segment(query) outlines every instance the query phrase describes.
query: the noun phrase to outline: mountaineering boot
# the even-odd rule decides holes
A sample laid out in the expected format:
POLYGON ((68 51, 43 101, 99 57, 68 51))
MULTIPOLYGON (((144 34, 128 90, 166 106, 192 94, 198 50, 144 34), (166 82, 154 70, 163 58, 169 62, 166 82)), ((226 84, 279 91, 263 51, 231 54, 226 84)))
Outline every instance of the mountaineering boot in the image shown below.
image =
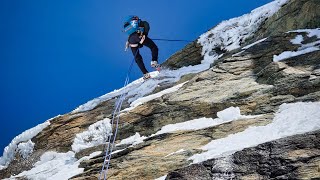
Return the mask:
POLYGON ((147 73, 143 75, 143 79, 146 80, 151 78, 150 74, 148 73, 147 73))
POLYGON ((151 67, 156 68, 154 67, 158 66, 158 62, 156 61, 151 61, 151 67))
POLYGON ((151 67, 154 68, 158 71, 160 71, 160 66, 157 61, 151 61, 151 67))

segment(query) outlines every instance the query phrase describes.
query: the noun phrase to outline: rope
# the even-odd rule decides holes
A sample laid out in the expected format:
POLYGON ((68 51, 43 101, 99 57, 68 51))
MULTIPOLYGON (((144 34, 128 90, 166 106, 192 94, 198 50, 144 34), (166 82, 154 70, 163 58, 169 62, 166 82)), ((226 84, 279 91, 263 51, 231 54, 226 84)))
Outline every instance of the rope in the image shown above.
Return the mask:
POLYGON ((180 40, 172 39, 153 39, 151 40, 160 41, 173 41, 186 42, 192 42, 194 41, 186 40, 182 40, 178 39, 180 40))
MULTIPOLYGON (((107 148, 105 154, 103 165, 100 173, 99 180, 101 180, 103 175, 104 178, 102 179, 106 180, 107 174, 109 167, 114 145, 116 138, 118 130, 119 120, 120 116, 120 112, 123 102, 125 98, 125 92, 123 92, 120 96, 118 100, 116 101, 115 108, 113 112, 113 114, 111 122, 111 128, 112 128, 111 132, 108 136, 107 148), (115 131, 113 134, 113 127, 115 123, 115 131), (112 137, 113 135, 113 139, 112 137), (112 138, 112 142, 111 140, 112 138)), ((137 54, 139 50, 137 50, 131 63, 128 70, 126 77, 125 82, 123 87, 126 87, 129 83, 129 76, 133 66, 133 63, 137 54)))
MULTIPOLYGON (((103 179, 106 180, 112 154, 114 145, 116 138, 118 130, 119 121, 121 108, 124 100, 125 98, 125 92, 123 92, 120 96, 118 100, 116 101, 115 108, 113 112, 111 123, 111 132, 108 136, 107 139, 108 139, 106 151, 105 153, 103 165, 100 173, 99 180, 101 180, 103 175, 103 179), (115 129, 113 128, 115 125, 115 129)), ((139 48, 135 53, 128 70, 124 85, 123 87, 126 87, 129 83, 129 76, 133 66, 133 62, 135 61, 135 58, 139 51, 139 48)), ((192 41, 186 40, 182 40, 162 39, 153 39, 151 40, 166 41, 171 41, 190 42, 194 42, 192 41)))

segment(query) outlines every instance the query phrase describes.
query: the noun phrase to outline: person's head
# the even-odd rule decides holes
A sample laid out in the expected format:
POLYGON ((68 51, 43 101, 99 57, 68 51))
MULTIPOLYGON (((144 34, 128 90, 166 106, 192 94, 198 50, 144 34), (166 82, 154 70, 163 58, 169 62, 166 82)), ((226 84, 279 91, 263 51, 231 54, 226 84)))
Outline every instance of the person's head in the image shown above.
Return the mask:
POLYGON ((124 27, 128 25, 133 21, 139 21, 139 17, 138 16, 130 15, 126 17, 124 21, 124 27))
POLYGON ((133 16, 132 15, 131 20, 135 21, 133 20, 138 21, 139 19, 139 17, 137 16, 133 16))
POLYGON ((131 34, 137 31, 139 24, 139 23, 140 20, 138 16, 130 15, 131 16, 127 16, 124 22, 124 32, 125 32, 130 35, 131 34))

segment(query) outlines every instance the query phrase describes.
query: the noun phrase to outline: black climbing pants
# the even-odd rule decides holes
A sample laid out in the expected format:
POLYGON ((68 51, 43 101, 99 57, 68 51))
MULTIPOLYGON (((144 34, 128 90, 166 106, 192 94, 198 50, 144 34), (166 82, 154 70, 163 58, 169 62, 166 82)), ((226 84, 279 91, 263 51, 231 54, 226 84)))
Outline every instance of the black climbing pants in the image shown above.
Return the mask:
POLYGON ((152 55, 152 61, 158 61, 158 48, 154 42, 148 37, 146 37, 142 45, 140 45, 137 47, 131 47, 132 52, 135 57, 135 60, 137 64, 142 72, 144 74, 148 73, 148 72, 144 64, 143 59, 139 51, 139 47, 140 49, 143 45, 148 47, 151 51, 152 55))

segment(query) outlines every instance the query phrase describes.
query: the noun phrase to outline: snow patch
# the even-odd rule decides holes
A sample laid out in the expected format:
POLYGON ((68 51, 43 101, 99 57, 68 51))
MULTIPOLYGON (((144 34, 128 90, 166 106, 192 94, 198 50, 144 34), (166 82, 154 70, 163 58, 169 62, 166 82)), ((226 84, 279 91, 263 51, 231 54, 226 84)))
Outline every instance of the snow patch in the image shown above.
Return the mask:
POLYGON ((263 22, 269 17, 278 11, 288 0, 276 0, 271 2, 252 11, 248 14, 222 22, 212 29, 199 37, 198 42, 203 46, 202 53, 205 61, 215 60, 217 55, 214 50, 214 49, 218 48, 222 50, 230 51, 236 49, 240 47, 242 42, 244 41, 255 33, 263 22))
POLYGON ((288 51, 282 52, 282 53, 278 55, 274 55, 273 57, 273 61, 276 62, 284 60, 290 58, 305 54, 320 50, 320 48, 318 47, 308 47, 310 48, 301 49, 303 50, 293 51, 288 51))
POLYGON ((293 44, 300 45, 301 45, 303 40, 304 40, 303 36, 302 35, 298 35, 293 39, 289 41, 293 44))
POLYGON ((134 101, 130 104, 131 107, 129 108, 125 108, 127 109, 122 110, 122 112, 129 111, 140 105, 152 100, 160 97, 166 94, 172 93, 179 90, 184 84, 188 82, 184 82, 184 83, 182 83, 171 88, 169 88, 155 94, 150 95, 145 97, 140 98, 134 101))
POLYGON ((84 149, 96 146, 103 144, 107 141, 107 137, 108 137, 112 130, 110 122, 110 119, 106 118, 106 119, 99 121, 89 126, 87 131, 77 134, 72 145, 72 150, 76 152, 78 152, 84 149))
MULTIPOLYGON (((199 73, 206 70, 210 68, 210 64, 214 61, 206 62, 198 65, 183 67, 179 69, 175 70, 165 70, 167 69, 162 70, 160 74, 156 71, 150 73, 153 78, 146 81, 143 80, 143 78, 138 79, 128 84, 127 86, 120 89, 104 95, 100 97, 94 99, 80 106, 71 112, 76 113, 91 110, 95 108, 100 103, 111 99, 116 98, 122 94, 126 94, 127 97, 132 97, 128 99, 128 103, 131 103, 139 99, 153 92, 153 90, 157 87, 162 83, 174 83, 180 80, 181 77, 187 74, 199 73)), ((146 101, 146 99, 140 101, 146 101)))
POLYGON ((135 145, 143 142, 147 137, 143 136, 140 136, 140 135, 137 131, 136 134, 125 139, 121 140, 121 142, 115 146, 125 145, 123 144, 128 144, 135 145))
POLYGON ((157 132, 153 135, 157 135, 167 133, 171 133, 176 131, 197 130, 209 127, 215 124, 215 123, 214 119, 210 118, 198 118, 200 119, 196 119, 180 123, 173 124, 169 124, 162 127, 160 131, 157 132))
POLYGON ((45 128, 50 125, 50 120, 47 120, 47 121, 34 127, 30 129, 25 131, 19 135, 14 138, 9 145, 5 147, 2 158, 1 156, 0 159, 0 170, 3 169, 7 168, 7 167, 16 155, 16 152, 18 152, 23 156, 21 157, 27 158, 29 154, 33 152, 34 143, 30 140, 34 137, 39 133, 45 128))
POLYGON ((160 177, 154 180, 165 180, 167 176, 167 175, 160 177))
POLYGON ((165 126, 162 127, 161 130, 153 134, 148 137, 142 136, 138 133, 125 139, 121 140, 121 142, 115 146, 119 146, 125 144, 129 144, 133 146, 143 142, 147 138, 166 133, 172 133, 178 131, 189 131, 202 129, 218 125, 232 121, 238 120, 241 119, 254 118, 259 116, 260 115, 254 116, 249 116, 241 115, 240 113, 240 109, 237 107, 230 107, 226 109, 217 113, 219 118, 211 119, 213 118, 205 118, 205 117, 188 121, 180 123, 173 124, 169 124, 165 126))
POLYGON ((233 165, 232 167, 233 162, 233 158, 230 156, 227 156, 223 157, 216 159, 213 165, 212 169, 215 171, 221 172, 222 173, 214 174, 213 175, 212 179, 218 180, 233 179, 235 178, 235 175, 233 173, 233 165))
POLYGON ((206 128, 218 125, 232 121, 241 119, 258 117, 256 116, 245 116, 240 114, 240 109, 237 107, 230 107, 226 109, 217 113, 218 118, 213 119, 211 118, 201 118, 188 121, 180 123, 172 124, 167 125, 162 127, 160 131, 156 132, 153 136, 161 134, 174 132, 176 131, 197 130, 206 128))
POLYGON ((42 179, 51 180, 64 179, 68 179, 83 172, 85 168, 78 168, 78 167, 82 161, 90 159, 102 153, 101 152, 95 152, 78 160, 75 157, 75 153, 71 151, 70 151, 66 153, 59 153, 50 151, 45 153, 40 157, 40 161, 36 162, 34 166, 31 170, 27 171, 25 171, 15 176, 11 176, 10 180, 11 179, 13 178, 26 177, 32 180, 38 180, 42 179))
MULTIPOLYGON (((310 43, 306 44, 302 44, 303 39, 303 35, 299 35, 294 38, 293 40, 292 38, 291 43, 296 44, 301 44, 301 47, 297 50, 299 51, 285 51, 278 55, 274 55, 273 57, 273 61, 276 62, 284 60, 290 58, 305 54, 320 50, 320 40, 310 43)), ((294 31, 290 31, 287 33, 293 32, 304 33, 302 32, 307 33, 308 37, 312 37, 315 36, 319 39, 320 39, 320 29, 318 28, 316 29, 303 29, 294 31)))
POLYGON ((217 112, 217 116, 222 120, 227 122, 228 121, 237 120, 235 119, 240 119, 242 117, 240 113, 240 108, 238 107, 230 107, 222 111, 217 112))
POLYGON ((244 50, 248 49, 266 40, 268 38, 264 38, 262 39, 257 41, 242 48, 244 50))
POLYGON ((19 143, 18 148, 17 148, 19 152, 22 156, 23 158, 27 158, 33 151, 33 150, 35 143, 34 143, 30 140, 26 142, 19 143))
POLYGON ((315 28, 317 29, 301 29, 287 32, 289 33, 292 32, 303 33, 307 33, 307 36, 310 37, 316 36, 319 40, 320 38, 320 28, 315 28))
POLYGON ((164 157, 166 157, 171 156, 176 154, 180 154, 186 151, 183 149, 181 149, 177 151, 169 154, 164 157))
POLYGON ((198 163, 210 159, 232 154, 233 153, 248 147, 252 147, 257 145, 263 143, 285 137, 309 132, 320 129, 320 102, 297 102, 299 103, 286 104, 282 104, 279 109, 275 115, 273 122, 265 126, 253 127, 248 127, 245 131, 235 134, 230 135, 225 138, 214 140, 200 149, 207 151, 200 154, 193 155, 189 160, 193 160, 193 163, 198 163))

